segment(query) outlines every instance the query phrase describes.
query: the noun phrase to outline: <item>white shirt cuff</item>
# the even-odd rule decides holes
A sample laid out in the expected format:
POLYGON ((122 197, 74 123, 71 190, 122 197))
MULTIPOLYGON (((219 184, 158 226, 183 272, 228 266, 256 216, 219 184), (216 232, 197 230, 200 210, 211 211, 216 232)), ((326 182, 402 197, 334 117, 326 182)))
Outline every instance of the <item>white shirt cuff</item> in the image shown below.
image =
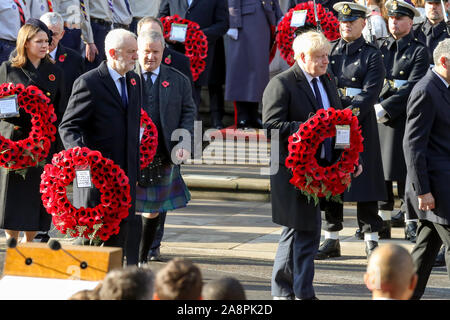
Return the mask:
POLYGON ((378 124, 379 123, 383 123, 389 120, 388 119, 387 116, 386 118, 387 113, 385 109, 383 108, 381 104, 375 104, 374 106, 377 119, 378 124))

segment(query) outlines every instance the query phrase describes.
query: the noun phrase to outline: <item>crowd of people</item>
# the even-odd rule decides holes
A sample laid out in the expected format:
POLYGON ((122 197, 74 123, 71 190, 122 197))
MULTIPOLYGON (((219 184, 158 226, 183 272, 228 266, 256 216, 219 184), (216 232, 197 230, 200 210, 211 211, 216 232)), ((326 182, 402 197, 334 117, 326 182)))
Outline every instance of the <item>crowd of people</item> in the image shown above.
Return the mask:
MULTIPOLYGON (((427 0, 421 4, 405 0, 340 2, 316 0, 339 19, 340 39, 330 42, 321 31, 298 27, 293 45, 295 63, 270 79, 270 51, 276 27, 286 11, 305 1, 207 0, 4 0, 0 5, 0 83, 35 85, 49 98, 55 109, 58 132, 47 159, 49 163, 54 153, 74 147, 86 147, 98 151, 124 169, 129 179, 131 202, 128 216, 120 222, 120 231, 102 244, 122 247, 127 265, 145 266, 149 260, 159 260, 165 220, 168 211, 186 206, 191 197, 180 173, 180 163, 191 157, 194 147, 193 140, 171 141, 173 131, 184 130, 194 137, 194 120, 198 119, 202 87, 208 87, 211 123, 214 128, 223 129, 224 101, 235 102, 237 129, 260 128, 279 131, 279 171, 270 177, 273 221, 283 227, 272 274, 272 296, 277 299, 314 299, 314 260, 340 257, 339 231, 343 230, 344 204, 322 199, 318 205, 309 202, 289 181, 293 174, 285 167, 288 139, 316 110, 351 108, 358 114, 365 146, 350 187, 343 195, 343 202, 356 202, 358 228, 354 236, 364 241, 368 259, 377 248, 379 239, 390 239, 392 225, 405 225, 405 238, 416 244, 412 254, 418 277, 413 297, 421 298, 436 258, 450 264, 450 213, 446 198, 446 181, 450 165, 447 139, 448 117, 445 108, 449 103, 450 27, 448 23, 449 1, 427 0), (194 80, 182 41, 166 39, 160 18, 175 15, 196 22, 207 38, 208 51, 205 70, 194 80), (158 147, 151 167, 139 170, 140 107, 147 111, 158 131, 158 147), (402 205, 395 213, 394 185, 402 205), (326 239, 320 244, 321 227, 326 239), (323 224, 320 211, 326 212, 323 224)), ((42 205, 39 190, 42 167, 29 167, 24 177, 0 167, 0 226, 9 238, 16 238, 24 231, 23 241, 32 241, 39 230, 42 241, 47 241, 51 218, 42 205)), ((30 116, 21 109, 20 116, 0 120, 0 135, 13 140, 23 139, 30 132, 30 116)), ((73 203, 76 207, 94 207, 100 203, 101 193, 95 188, 78 188, 74 182, 73 203)), ((317 157, 319 165, 327 166, 339 160, 341 151, 334 148, 335 140, 326 138, 317 157)), ((155 292, 160 300, 167 294, 155 292)), ((86 242, 80 237, 75 244, 86 242)))

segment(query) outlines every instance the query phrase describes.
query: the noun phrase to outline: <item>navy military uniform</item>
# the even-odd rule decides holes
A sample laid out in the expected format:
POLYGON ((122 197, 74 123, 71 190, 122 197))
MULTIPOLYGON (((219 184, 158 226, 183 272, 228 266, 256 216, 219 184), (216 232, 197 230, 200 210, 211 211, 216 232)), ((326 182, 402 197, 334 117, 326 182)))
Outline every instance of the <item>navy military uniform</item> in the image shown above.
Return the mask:
MULTIPOLYGON (((379 203, 379 210, 385 212, 391 212, 394 208, 394 200, 392 182, 397 181, 399 198, 403 201, 406 176, 406 168, 402 145, 402 141, 405 129, 407 99, 413 87, 425 74, 429 66, 429 59, 427 50, 424 44, 415 38, 411 32, 397 40, 391 35, 385 38, 380 39, 379 44, 386 70, 386 78, 379 99, 379 104, 375 105, 378 119, 384 174, 388 195, 388 201, 379 203)), ((393 1, 386 3, 389 16, 406 15, 412 19, 415 15, 421 15, 416 9, 403 1, 393 1)), ((407 211, 402 203, 402 212, 407 211)))
MULTIPOLYGON (((335 76, 343 108, 349 107, 359 112, 358 119, 361 126, 364 139, 364 150, 360 155, 360 160, 363 166, 363 173, 352 181, 350 189, 344 193, 344 201, 357 201, 357 217, 360 231, 370 233, 376 233, 382 230, 383 222, 378 215, 378 208, 377 201, 387 199, 383 175, 383 169, 381 161, 380 146, 376 116, 373 106, 376 103, 383 84, 385 73, 381 53, 375 45, 367 42, 361 34, 359 38, 348 42, 343 38, 332 42, 329 67, 335 76)), ((358 4, 347 2, 340 2, 335 5, 335 10, 339 12, 338 18, 341 22, 346 21, 354 21, 360 18, 364 19, 368 11, 366 7, 358 4)), ((323 226, 324 231, 334 232, 343 230, 343 210, 325 210, 325 222, 323 226)), ((339 239, 328 238, 328 232, 325 232, 325 241, 319 249, 316 259, 323 259, 334 256, 340 256, 339 239)))
MULTIPOLYGON (((450 28, 444 20, 443 20, 435 25, 432 24, 428 18, 423 22, 414 26, 414 34, 417 39, 426 45, 429 55, 429 59, 430 65, 434 65, 433 58, 433 50, 437 47, 438 43, 450 37, 450 28)), ((441 2, 438 0, 427 0, 427 2, 441 2)), ((447 0, 444 1, 447 2, 447 0)))

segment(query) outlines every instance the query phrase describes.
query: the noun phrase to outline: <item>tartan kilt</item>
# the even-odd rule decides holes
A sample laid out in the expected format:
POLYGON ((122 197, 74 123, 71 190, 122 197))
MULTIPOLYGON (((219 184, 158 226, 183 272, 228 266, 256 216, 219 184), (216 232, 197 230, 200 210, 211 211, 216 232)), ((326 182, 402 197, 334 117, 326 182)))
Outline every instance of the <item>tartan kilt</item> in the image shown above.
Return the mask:
POLYGON ((145 188, 138 185, 136 188, 136 212, 143 212, 147 213, 156 212, 163 212, 180 208, 185 207, 192 197, 181 175, 179 165, 165 167, 161 181, 159 184, 145 188))

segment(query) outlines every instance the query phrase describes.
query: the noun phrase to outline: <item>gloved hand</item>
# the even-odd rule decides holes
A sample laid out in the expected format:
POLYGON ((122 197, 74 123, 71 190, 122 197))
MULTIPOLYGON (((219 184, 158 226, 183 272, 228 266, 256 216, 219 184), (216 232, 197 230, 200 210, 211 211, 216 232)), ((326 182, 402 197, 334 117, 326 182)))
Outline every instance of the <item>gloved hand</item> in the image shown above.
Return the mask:
POLYGON ((228 28, 227 35, 234 40, 238 40, 238 29, 236 28, 230 28, 229 30, 228 28))

